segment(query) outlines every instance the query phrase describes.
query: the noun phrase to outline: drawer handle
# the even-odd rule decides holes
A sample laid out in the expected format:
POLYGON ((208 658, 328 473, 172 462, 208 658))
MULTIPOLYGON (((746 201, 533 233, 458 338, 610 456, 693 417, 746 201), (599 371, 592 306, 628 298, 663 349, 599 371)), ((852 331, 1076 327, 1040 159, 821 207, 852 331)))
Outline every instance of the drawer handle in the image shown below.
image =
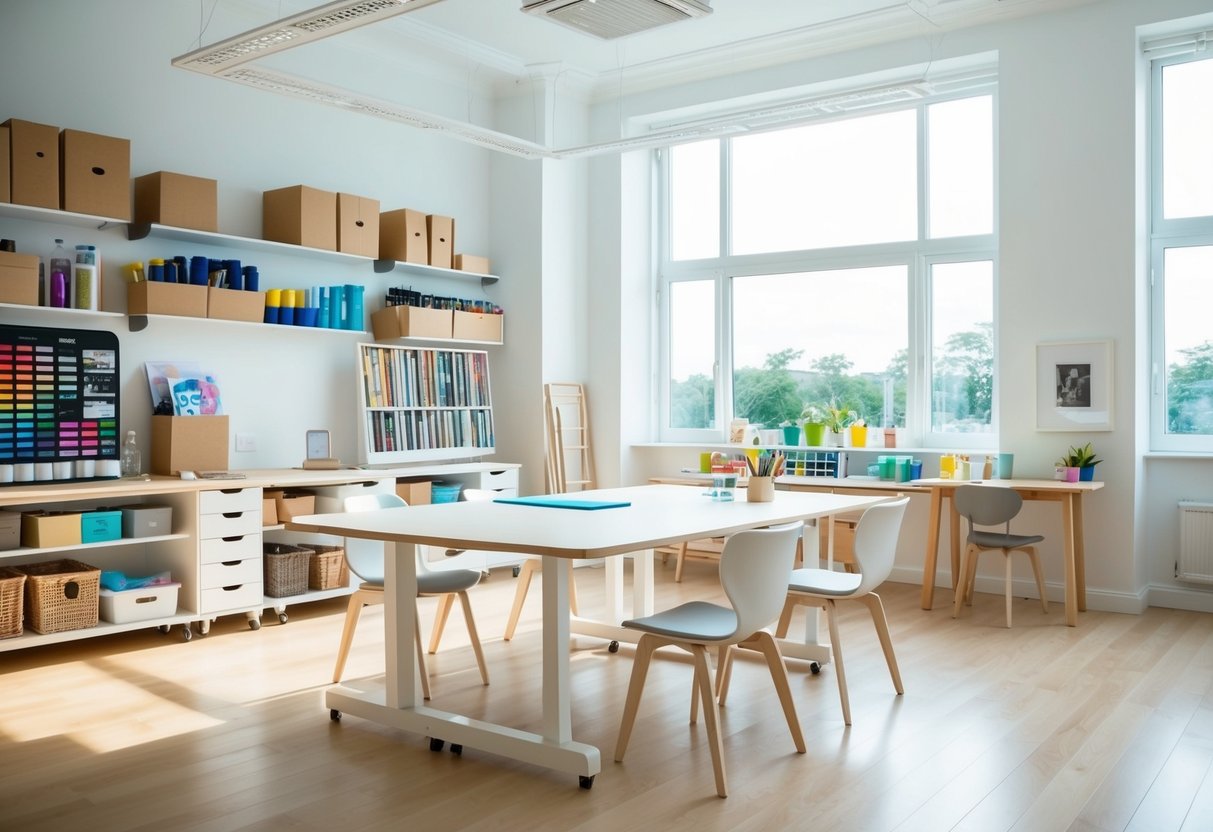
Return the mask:
POLYGON ((230 586, 221 587, 222 591, 228 592, 235 591, 241 589, 243 585, 234 585, 230 586))
POLYGON ((237 494, 241 493, 246 489, 240 488, 233 488, 229 489, 219 489, 220 493, 229 494, 237 494))
POLYGON ((238 518, 242 516, 244 512, 226 512, 222 513, 223 517, 230 519, 238 518))
POLYGON ((227 561, 221 562, 221 565, 231 567, 238 566, 243 562, 240 560, 236 560, 234 561, 227 561))
POLYGON ((242 540, 246 535, 239 535, 237 536, 222 537, 221 540, 225 542, 230 543, 236 542, 242 540))

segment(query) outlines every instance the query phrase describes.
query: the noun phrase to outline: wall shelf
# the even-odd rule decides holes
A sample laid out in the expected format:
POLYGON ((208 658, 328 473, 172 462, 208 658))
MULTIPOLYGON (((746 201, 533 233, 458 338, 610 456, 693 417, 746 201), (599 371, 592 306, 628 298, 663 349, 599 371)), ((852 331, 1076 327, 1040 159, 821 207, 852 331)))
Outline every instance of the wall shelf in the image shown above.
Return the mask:
MULTIPOLYGON (((220 318, 206 318, 191 316, 181 316, 157 314, 147 315, 128 315, 128 328, 130 332, 140 332, 147 328, 151 320, 170 320, 174 322, 193 321, 242 327, 260 327, 277 332, 294 331, 325 335, 353 335, 361 337, 370 334, 367 330, 351 330, 322 327, 311 327, 275 324, 268 324, 263 322, 239 321, 220 318)), ((122 313, 105 313, 118 316, 122 313)))
POLYGON ((474 280, 479 280, 483 288, 497 282, 500 278, 496 275, 471 272, 421 264, 387 259, 375 259, 374 264, 374 272, 379 273, 387 273, 393 271, 399 271, 417 275, 459 279, 467 281, 474 280))
POLYGON ((128 220, 75 213, 56 209, 52 209, 8 203, 0 203, 0 217, 54 223, 79 227, 93 228, 99 230, 109 226, 126 224, 128 220))
POLYGON ((245 250, 265 252, 290 256, 304 256, 332 261, 352 263, 363 263, 372 262, 373 258, 355 254, 258 239, 149 223, 127 223, 127 240, 141 240, 150 237, 178 240, 198 244, 237 247, 245 250))
POLYGON ((70 323, 73 318, 77 320, 81 317, 123 317, 123 313, 94 310, 36 306, 22 304, 0 303, 0 309, 9 309, 23 311, 37 310, 39 317, 57 318, 66 323, 70 323))

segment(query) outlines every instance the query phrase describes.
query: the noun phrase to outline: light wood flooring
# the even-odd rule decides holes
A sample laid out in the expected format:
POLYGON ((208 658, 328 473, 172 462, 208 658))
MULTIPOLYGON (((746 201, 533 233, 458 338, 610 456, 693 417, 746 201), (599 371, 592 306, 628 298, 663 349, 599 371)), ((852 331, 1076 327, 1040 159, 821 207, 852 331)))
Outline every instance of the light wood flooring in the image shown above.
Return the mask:
MULTIPOLYGON (((950 617, 951 592, 939 591, 933 612, 918 609, 918 587, 886 583, 883 594, 907 692, 896 697, 864 608, 845 608, 841 626, 855 724, 843 726, 832 666, 815 676, 795 662, 791 681, 809 752, 796 755, 766 670, 756 659, 738 661, 722 723, 731 796, 716 798, 703 724, 688 725, 691 664, 675 654, 655 660, 625 763, 611 761, 631 663, 630 646, 613 655, 599 639, 573 637, 574 735, 603 749, 603 770, 590 791, 578 789, 576 779, 468 749, 460 756, 430 752, 427 740, 349 717, 333 723, 322 701, 341 630, 344 599, 290 607, 286 626, 267 616, 260 632, 250 631, 241 616, 219 619, 208 637, 187 642, 152 630, 0 654, 0 830, 85 830, 276 830, 526 830, 899 830, 1026 830, 1213 830, 1213 615, 1154 609, 1141 616, 1086 612, 1075 629, 1066 628, 1060 604, 1045 617, 1033 601, 1016 600, 1014 630, 1004 630, 1002 597, 980 594, 959 621, 950 617)), ((435 705, 537 731, 539 722, 539 594, 536 582, 515 641, 500 640, 515 583, 505 568, 471 592, 493 684, 482 687, 458 610, 453 611, 440 652, 430 660, 435 705)), ((673 583, 673 561, 657 570, 658 607, 718 594, 713 564, 688 562, 684 583, 673 583)), ((382 609, 366 610, 346 670, 351 679, 382 672, 382 609)), ((601 570, 578 569, 582 605, 591 611, 601 598, 601 570)), ((428 634, 434 601, 423 599, 422 624, 428 634)))

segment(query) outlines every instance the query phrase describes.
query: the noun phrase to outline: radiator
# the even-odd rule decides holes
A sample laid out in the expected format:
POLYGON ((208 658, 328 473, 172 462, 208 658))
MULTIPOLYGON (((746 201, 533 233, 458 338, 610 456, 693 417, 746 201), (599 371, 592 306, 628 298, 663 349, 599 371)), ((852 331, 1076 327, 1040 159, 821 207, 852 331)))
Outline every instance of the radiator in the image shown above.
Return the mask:
POLYGON ((1183 581, 1206 583, 1213 583, 1213 503, 1188 501, 1179 501, 1180 525, 1180 547, 1176 578, 1183 581))

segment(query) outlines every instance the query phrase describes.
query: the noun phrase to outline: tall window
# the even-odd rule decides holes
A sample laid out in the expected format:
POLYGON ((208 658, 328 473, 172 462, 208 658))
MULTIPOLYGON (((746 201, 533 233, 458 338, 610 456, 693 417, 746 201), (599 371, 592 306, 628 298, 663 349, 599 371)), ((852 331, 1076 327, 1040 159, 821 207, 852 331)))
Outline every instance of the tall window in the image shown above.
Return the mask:
POLYGON ((1213 308, 1213 152, 1213 112, 1208 105, 1213 84, 1213 57, 1201 52, 1155 59, 1152 63, 1151 153, 1152 165, 1151 249, 1152 321, 1152 447, 1157 450, 1213 451, 1213 332, 1207 311, 1213 308))
POLYGON ((662 273, 662 440, 719 441, 735 417, 769 428, 802 422, 806 407, 835 408, 872 426, 907 427, 913 443, 940 447, 993 446, 995 236, 993 95, 985 91, 965 97, 928 101, 840 119, 671 147, 661 155, 665 197, 662 273))

